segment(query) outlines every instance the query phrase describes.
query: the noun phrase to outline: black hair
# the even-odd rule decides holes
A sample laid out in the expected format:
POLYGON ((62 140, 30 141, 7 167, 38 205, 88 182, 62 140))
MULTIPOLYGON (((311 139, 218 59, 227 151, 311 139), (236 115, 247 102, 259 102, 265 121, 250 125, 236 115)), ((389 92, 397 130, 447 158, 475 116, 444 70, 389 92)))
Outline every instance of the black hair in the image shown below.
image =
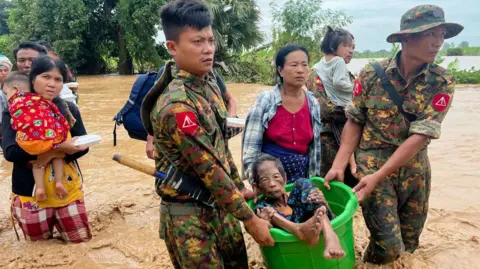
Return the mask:
POLYGON ((307 55, 307 59, 309 63, 310 57, 308 50, 304 47, 299 45, 291 44, 287 44, 278 51, 275 58, 275 80, 276 80, 278 84, 283 84, 283 79, 280 75, 279 70, 278 72, 279 67, 284 68, 285 61, 287 56, 291 53, 297 51, 302 51, 307 55))
POLYGON ((262 154, 256 158, 252 165, 252 177, 253 181, 255 184, 259 184, 260 178, 259 179, 258 169, 262 163, 270 161, 274 162, 276 167, 279 171, 281 175, 285 180, 286 181, 287 176, 284 168, 280 160, 268 154, 262 153, 264 154, 262 154))
MULTIPOLYGON (((29 76, 30 87, 31 92, 35 92, 33 85, 36 77, 46 72, 48 72, 54 69, 58 69, 62 76, 64 83, 67 79, 68 72, 66 66, 63 61, 58 59, 54 59, 47 55, 43 55, 34 59, 32 63, 31 70, 29 76)), ((73 115, 70 113, 67 102, 60 97, 56 97, 53 102, 58 108, 62 114, 68 121, 72 125, 74 121, 73 115)))
POLYGON ((51 45, 48 41, 42 40, 38 40, 40 41, 35 42, 45 47, 47 51, 53 51, 53 49, 51 45))
POLYGON ((30 42, 23 42, 18 45, 14 50, 13 52, 15 60, 16 62, 17 58, 17 54, 19 50, 24 49, 29 49, 37 51, 40 55, 44 55, 48 54, 48 53, 45 47, 35 42, 30 42))
POLYGON ((33 60, 29 77, 30 81, 31 91, 34 92, 33 86, 33 82, 37 76, 43 73, 48 72, 54 69, 58 69, 62 76, 64 83, 67 79, 68 72, 66 66, 64 62, 58 59, 54 59, 47 55, 43 55, 38 57, 33 60))
POLYGON ((30 83, 29 76, 25 73, 17 71, 14 71, 10 73, 5 80, 2 85, 2 87, 5 85, 10 85, 15 83, 13 82, 17 82, 24 83, 29 86, 30 86, 30 83))
POLYGON ((354 41, 354 36, 348 31, 344 29, 340 28, 334 29, 330 26, 327 26, 327 32, 326 32, 321 44, 321 51, 325 54, 335 54, 340 44, 344 43, 349 44, 354 41))
POLYGON ((187 27, 191 27, 200 30, 212 25, 213 21, 211 11, 203 2, 195 0, 176 0, 165 5, 161 11, 161 23, 167 41, 168 40, 178 41, 180 35, 187 27))

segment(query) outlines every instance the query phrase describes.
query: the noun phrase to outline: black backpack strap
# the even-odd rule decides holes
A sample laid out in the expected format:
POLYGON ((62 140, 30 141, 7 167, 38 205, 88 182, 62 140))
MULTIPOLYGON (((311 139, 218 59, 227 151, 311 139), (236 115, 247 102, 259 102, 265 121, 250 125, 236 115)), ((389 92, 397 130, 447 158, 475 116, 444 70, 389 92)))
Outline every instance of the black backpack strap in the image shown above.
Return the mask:
POLYGON ((221 91, 222 95, 224 95, 226 91, 227 91, 226 86, 223 80, 219 74, 215 72, 214 74, 215 74, 216 81, 218 86, 221 91))
POLYGON ((164 66, 160 66, 162 67, 158 70, 157 75, 155 79, 156 82, 159 78, 160 78, 163 73, 165 69, 165 65, 162 65, 164 66))
POLYGON ((415 121, 417 118, 417 116, 408 112, 406 112, 403 108, 404 99, 401 97, 388 78, 386 73, 385 71, 378 62, 373 62, 372 65, 378 77, 381 81, 383 87, 387 92, 389 96, 402 114, 411 122, 415 121))

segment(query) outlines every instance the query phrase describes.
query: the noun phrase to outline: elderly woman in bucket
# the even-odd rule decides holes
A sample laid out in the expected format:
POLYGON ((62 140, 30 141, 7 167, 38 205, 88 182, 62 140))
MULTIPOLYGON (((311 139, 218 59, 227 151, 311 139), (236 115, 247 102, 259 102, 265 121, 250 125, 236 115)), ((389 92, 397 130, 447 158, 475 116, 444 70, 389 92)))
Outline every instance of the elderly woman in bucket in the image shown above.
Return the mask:
POLYGON ((275 226, 285 230, 296 236, 301 240, 313 246, 317 245, 320 234, 323 230, 325 245, 324 257, 328 259, 344 258, 345 253, 342 249, 337 235, 333 230, 330 222, 334 217, 327 202, 324 197, 322 192, 316 187, 312 183, 309 179, 301 178, 297 179, 291 192, 288 195, 285 190, 286 176, 285 170, 282 164, 278 159, 267 154, 263 154, 254 161, 252 168, 253 186, 257 193, 264 195, 265 199, 256 205, 257 213, 259 217, 269 221, 275 226))
POLYGON ((320 175, 320 156, 321 146, 319 137, 321 129, 320 112, 319 104, 311 92, 303 89, 309 73, 309 54, 305 48, 297 45, 287 45, 279 50, 275 58, 277 84, 273 89, 261 93, 247 116, 242 143, 242 159, 244 176, 251 181, 252 177, 251 173, 253 161, 262 153, 267 153, 279 159, 285 168, 288 184, 300 178, 307 178, 320 175))

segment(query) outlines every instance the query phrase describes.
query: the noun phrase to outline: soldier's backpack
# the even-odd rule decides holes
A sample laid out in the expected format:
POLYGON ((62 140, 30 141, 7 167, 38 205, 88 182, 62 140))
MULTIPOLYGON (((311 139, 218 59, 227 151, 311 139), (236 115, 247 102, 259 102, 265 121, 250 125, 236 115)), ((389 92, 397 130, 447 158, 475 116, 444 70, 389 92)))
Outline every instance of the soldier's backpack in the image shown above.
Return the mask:
POLYGON ((153 86, 155 82, 157 76, 157 72, 153 72, 146 74, 140 74, 137 78, 133 85, 130 93, 129 98, 124 106, 117 114, 113 119, 115 123, 113 134, 114 136, 114 146, 116 146, 116 127, 123 124, 124 128, 127 130, 129 137, 134 139, 146 141, 147 137, 147 133, 144 127, 140 118, 140 110, 142 102, 145 96, 148 92, 153 86))
MULTIPOLYGON (((124 106, 113 119, 115 122, 113 134, 114 142, 114 146, 116 146, 116 127, 122 125, 124 126, 130 138, 146 141, 148 135, 141 120, 141 111, 140 111, 142 103, 146 95, 163 73, 165 65, 160 68, 158 72, 153 72, 146 74, 140 74, 137 78, 132 87, 128 100, 124 106)), ((216 77, 218 86, 223 93, 226 91, 226 87, 221 77, 217 75, 216 77)))

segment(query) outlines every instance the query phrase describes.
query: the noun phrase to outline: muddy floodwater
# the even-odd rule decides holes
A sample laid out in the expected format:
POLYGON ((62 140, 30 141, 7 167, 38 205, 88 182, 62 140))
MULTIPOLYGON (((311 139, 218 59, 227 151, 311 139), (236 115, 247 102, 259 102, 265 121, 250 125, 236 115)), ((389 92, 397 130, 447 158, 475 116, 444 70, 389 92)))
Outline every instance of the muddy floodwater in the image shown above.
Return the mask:
MULTIPOLYGON (((135 76, 93 76, 79 78, 81 96, 79 106, 88 133, 102 136, 102 143, 90 148, 90 153, 80 160, 80 165, 85 178, 85 199, 90 223, 94 237, 90 242, 76 245, 67 245, 57 240, 45 242, 25 242, 20 231, 21 241, 17 240, 10 221, 9 200, 12 165, 0 157, 0 268, 172 268, 164 242, 158 238, 159 214, 159 198, 154 191, 152 178, 118 164, 110 159, 113 153, 120 153, 148 164, 154 165, 145 155, 145 142, 130 140, 123 127, 117 128, 117 146, 113 147, 113 117, 127 100, 135 76)), ((403 256, 396 264, 381 267, 369 266, 361 263, 361 255, 368 242, 368 232, 360 214, 355 215, 355 248, 357 252, 357 268, 480 268, 480 171, 477 166, 480 161, 480 89, 468 86, 458 86, 452 107, 444 122, 440 139, 432 142, 429 150, 433 170, 429 217, 421 239, 421 244, 416 254, 403 256)), ((239 101, 239 116, 245 116, 260 91, 269 86, 246 84, 229 84, 228 88, 239 101)), ((264 268, 262 257, 255 243, 247 234, 246 238, 251 268, 264 268)), ((229 142, 236 164, 240 164, 241 137, 237 136, 229 142)))

